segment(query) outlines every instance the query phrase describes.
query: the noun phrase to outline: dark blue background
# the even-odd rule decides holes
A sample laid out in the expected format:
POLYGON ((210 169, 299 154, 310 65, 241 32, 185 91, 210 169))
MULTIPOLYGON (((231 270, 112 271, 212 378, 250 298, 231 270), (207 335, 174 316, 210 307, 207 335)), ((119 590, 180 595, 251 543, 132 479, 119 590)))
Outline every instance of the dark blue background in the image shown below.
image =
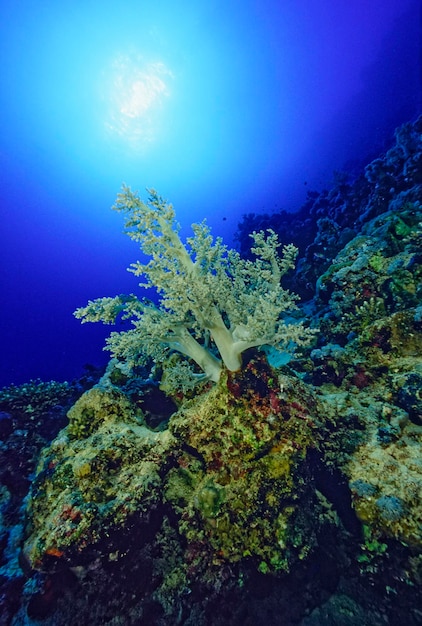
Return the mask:
POLYGON ((0 50, 1 302, 0 313, 1 351, 0 384, 19 383, 34 377, 62 379, 80 375, 84 362, 99 364, 107 359, 101 350, 108 329, 98 325, 80 325, 71 312, 91 298, 136 290, 136 279, 124 270, 137 256, 136 246, 121 234, 123 220, 109 209, 123 181, 138 189, 154 187, 174 203, 185 233, 192 222, 207 218, 215 233, 230 241, 243 212, 282 209, 295 210, 305 198, 307 190, 328 186, 334 169, 351 169, 389 146, 395 126, 417 116, 421 103, 421 27, 420 0, 280 0, 105 1, 2 1, 0 9, 0 50))

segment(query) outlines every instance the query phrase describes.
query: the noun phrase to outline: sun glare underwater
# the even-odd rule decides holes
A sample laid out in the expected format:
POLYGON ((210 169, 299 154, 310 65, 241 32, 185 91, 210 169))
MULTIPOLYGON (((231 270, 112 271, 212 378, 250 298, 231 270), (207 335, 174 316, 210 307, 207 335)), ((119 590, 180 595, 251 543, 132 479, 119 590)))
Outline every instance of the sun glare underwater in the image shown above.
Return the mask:
POLYGON ((33 2, 25 0, 19 3, 3 2, 0 9, 1 109, 0 171, 2 188, 2 358, 0 383, 20 383, 34 377, 62 379, 77 376, 85 362, 103 363, 106 357, 101 350, 107 329, 80 326, 71 313, 90 298, 135 290, 137 281, 124 270, 137 257, 136 247, 122 235, 122 219, 109 210, 123 181, 135 189, 155 188, 174 204, 184 235, 192 222, 207 221, 230 245, 243 213, 297 209, 306 198, 307 191, 328 186, 334 170, 352 167, 376 155, 391 139, 394 128, 416 115, 420 106, 420 65, 419 0, 376 0, 339 3, 328 0, 195 2, 33 2))
POLYGON ((156 139, 160 123, 160 115, 166 100, 170 95, 170 82, 173 77, 172 73, 163 62, 145 62, 140 55, 133 57, 121 54, 114 60, 105 80, 107 85, 109 108, 104 124, 111 137, 116 137, 129 146, 135 151, 144 149, 156 139))

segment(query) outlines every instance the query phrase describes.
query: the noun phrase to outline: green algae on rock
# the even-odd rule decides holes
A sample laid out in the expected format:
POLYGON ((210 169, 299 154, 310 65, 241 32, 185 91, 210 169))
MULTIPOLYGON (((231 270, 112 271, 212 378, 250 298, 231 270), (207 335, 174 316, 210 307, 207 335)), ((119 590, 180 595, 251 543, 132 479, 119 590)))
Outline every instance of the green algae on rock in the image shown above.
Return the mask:
POLYGON ((25 555, 33 567, 48 571, 66 565, 79 565, 116 550, 116 530, 136 524, 145 525, 160 498, 161 472, 166 465, 173 442, 170 432, 155 433, 141 423, 139 409, 135 411, 117 390, 103 388, 99 385, 85 393, 70 411, 70 423, 42 454, 33 486, 29 507, 30 535, 25 547, 25 555), (94 417, 92 428, 84 427, 85 420, 94 417))
POLYGON ((168 430, 156 433, 143 424, 141 412, 117 389, 108 383, 98 385, 85 393, 69 412, 70 423, 44 452, 40 461, 29 506, 30 530, 25 549, 26 556, 33 567, 48 571, 64 565, 75 566, 116 551, 116 536, 127 535, 134 524, 146 525, 152 512, 160 519, 170 507, 180 535, 184 538, 188 560, 200 558, 213 566, 226 562, 233 563, 246 559, 254 561, 259 571, 288 571, 293 562, 305 559, 315 543, 319 503, 312 484, 307 456, 309 450, 317 448, 321 434, 320 405, 310 390, 297 380, 274 373, 262 358, 252 359, 242 373, 228 375, 215 387, 188 401, 171 417, 168 430))
POLYGON ((237 562, 244 558, 254 559, 263 571, 287 571, 293 562, 305 558, 314 545, 318 503, 313 489, 307 457, 309 450, 318 447, 321 409, 313 394, 298 381, 284 376, 276 377, 260 358, 251 361, 243 373, 228 375, 225 382, 183 408, 170 420, 170 430, 179 441, 186 443, 187 451, 180 459, 180 467, 172 469, 167 478, 166 498, 182 512, 178 528, 191 545, 201 544, 212 563, 237 562))

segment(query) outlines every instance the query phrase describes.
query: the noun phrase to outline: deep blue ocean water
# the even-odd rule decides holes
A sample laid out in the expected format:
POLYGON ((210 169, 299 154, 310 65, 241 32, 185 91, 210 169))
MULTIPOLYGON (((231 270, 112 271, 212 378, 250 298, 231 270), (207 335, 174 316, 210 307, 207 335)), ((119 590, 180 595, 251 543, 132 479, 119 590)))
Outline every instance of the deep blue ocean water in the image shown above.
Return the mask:
POLYGON ((85 363, 104 364, 103 342, 110 329, 95 325, 81 326, 71 313, 90 298, 134 291, 137 280, 124 269, 137 258, 136 246, 123 235, 121 218, 109 210, 123 181, 135 188, 155 187, 174 203, 185 234, 191 223, 206 218, 215 232, 230 243, 243 213, 299 208, 309 190, 329 185, 334 170, 351 170, 367 162, 391 143, 393 128, 417 115, 421 105, 421 20, 419 0, 360 0, 350 3, 328 0, 236 1, 72 2, 2 2, 0 8, 0 82, 1 274, 0 332, 1 336, 0 386, 36 378, 64 380, 79 376, 85 363))

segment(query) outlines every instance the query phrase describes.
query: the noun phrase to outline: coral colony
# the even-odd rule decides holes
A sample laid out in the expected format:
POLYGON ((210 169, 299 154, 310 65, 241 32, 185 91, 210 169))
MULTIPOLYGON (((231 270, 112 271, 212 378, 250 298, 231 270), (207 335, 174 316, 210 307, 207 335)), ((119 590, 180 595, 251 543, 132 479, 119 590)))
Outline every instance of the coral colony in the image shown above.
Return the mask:
POLYGON ((33 382, 0 390, 1 548, 0 606, 7 623, 91 624, 194 624, 198 626, 293 624, 312 626, 323 624, 420 624, 420 586, 422 578, 422 252, 422 118, 397 130, 394 146, 351 182, 340 176, 331 190, 311 195, 299 214, 247 215, 239 229, 240 254, 213 237, 205 223, 193 225, 193 235, 182 243, 173 208, 153 191, 147 204, 125 186, 114 207, 125 215, 127 234, 139 244, 146 261, 133 264, 131 270, 153 294, 150 300, 132 295, 99 299, 75 311, 82 322, 127 320, 122 332, 113 332, 106 343, 113 357, 99 376, 92 370, 74 384, 33 382), (296 293, 308 300, 300 306, 296 293))
MULTIPOLYGON (((242 353, 252 348, 264 345, 276 346, 281 352, 308 343, 314 334, 301 322, 293 323, 284 321, 296 308, 296 296, 281 286, 281 279, 287 271, 293 268, 297 250, 293 245, 284 246, 280 256, 277 235, 273 231, 252 233, 254 261, 242 259, 237 251, 227 249, 219 237, 214 241, 205 222, 193 225, 194 236, 188 238, 186 246, 181 241, 173 207, 152 191, 147 205, 125 186, 114 208, 126 215, 126 230, 131 239, 139 243, 143 253, 152 258, 146 265, 136 262, 130 269, 137 276, 147 276, 147 281, 143 286, 156 288, 161 297, 159 306, 135 296, 119 296, 115 298, 100 298, 77 310, 75 315, 85 322, 92 321, 115 322, 118 315, 132 319, 134 327, 131 331, 112 334, 107 343, 109 349, 115 357, 124 359, 126 363, 139 364, 145 356, 152 357, 155 362, 166 363, 171 350, 181 353, 194 361, 204 373, 203 378, 216 382, 220 379, 223 365, 230 371, 238 371, 242 365, 242 353)), ((185 386, 197 376, 190 368, 180 365, 171 375, 179 382, 183 371, 186 378, 185 386)))

